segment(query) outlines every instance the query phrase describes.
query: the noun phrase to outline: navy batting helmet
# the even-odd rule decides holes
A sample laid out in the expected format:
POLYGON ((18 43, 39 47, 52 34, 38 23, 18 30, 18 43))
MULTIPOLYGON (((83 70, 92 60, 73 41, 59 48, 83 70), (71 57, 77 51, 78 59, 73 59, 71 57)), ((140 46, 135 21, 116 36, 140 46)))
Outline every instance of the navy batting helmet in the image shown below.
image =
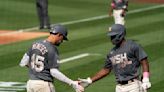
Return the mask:
POLYGON ((126 29, 124 25, 118 24, 114 24, 114 26, 113 24, 109 30, 108 34, 107 34, 111 39, 112 43, 115 45, 119 44, 124 38, 126 34, 126 29))
POLYGON ((68 32, 67 31, 67 27, 66 29, 63 25, 59 24, 55 24, 57 25, 54 25, 50 31, 50 34, 58 34, 56 33, 62 34, 64 38, 62 39, 67 40, 68 40, 67 36, 68 32))

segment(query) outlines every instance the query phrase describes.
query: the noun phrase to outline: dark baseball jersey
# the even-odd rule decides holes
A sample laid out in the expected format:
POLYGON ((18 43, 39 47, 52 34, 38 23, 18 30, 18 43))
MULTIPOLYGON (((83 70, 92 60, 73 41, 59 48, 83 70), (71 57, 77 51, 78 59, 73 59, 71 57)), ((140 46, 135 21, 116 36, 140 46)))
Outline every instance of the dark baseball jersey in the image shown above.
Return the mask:
POLYGON ((33 43, 31 47, 27 53, 30 57, 29 66, 29 73, 30 79, 35 80, 43 80, 52 82, 53 80, 53 78, 50 73, 50 69, 53 68, 57 68, 59 67, 58 63, 59 57, 57 48, 52 44, 49 42, 45 40, 41 41, 38 41, 33 43))
POLYGON ((113 2, 115 4, 115 8, 113 9, 124 9, 125 6, 127 6, 128 0, 112 0, 112 4, 113 2))
POLYGON ((126 40, 121 47, 115 47, 111 50, 107 56, 104 68, 113 69, 116 77, 116 81, 127 81, 134 78, 139 77, 140 69, 139 70, 140 66, 140 61, 145 58, 147 58, 147 55, 143 49, 140 45, 131 40, 126 40))

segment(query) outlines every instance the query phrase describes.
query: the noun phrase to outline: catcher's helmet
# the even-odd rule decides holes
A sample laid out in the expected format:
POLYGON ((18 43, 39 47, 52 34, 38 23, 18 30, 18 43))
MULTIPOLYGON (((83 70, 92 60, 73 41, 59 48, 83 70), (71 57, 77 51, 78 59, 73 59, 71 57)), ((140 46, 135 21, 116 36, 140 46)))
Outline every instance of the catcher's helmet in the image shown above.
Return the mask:
POLYGON ((109 28, 109 31, 107 35, 111 38, 112 43, 115 45, 119 44, 124 38, 126 34, 126 29, 123 25, 119 24, 114 24, 114 26, 113 24, 111 28, 109 28))
POLYGON ((59 33, 63 35, 64 38, 62 39, 67 40, 68 40, 67 35, 68 34, 67 30, 64 26, 60 24, 57 24, 53 26, 50 31, 50 34, 55 34, 59 33))

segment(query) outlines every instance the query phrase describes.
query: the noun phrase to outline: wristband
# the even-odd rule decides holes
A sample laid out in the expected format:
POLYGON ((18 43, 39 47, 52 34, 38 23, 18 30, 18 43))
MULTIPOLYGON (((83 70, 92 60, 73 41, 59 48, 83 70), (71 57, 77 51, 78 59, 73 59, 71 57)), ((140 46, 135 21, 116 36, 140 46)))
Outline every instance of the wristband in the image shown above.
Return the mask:
POLYGON ((149 72, 143 72, 143 78, 146 78, 144 77, 149 78, 150 75, 149 72))

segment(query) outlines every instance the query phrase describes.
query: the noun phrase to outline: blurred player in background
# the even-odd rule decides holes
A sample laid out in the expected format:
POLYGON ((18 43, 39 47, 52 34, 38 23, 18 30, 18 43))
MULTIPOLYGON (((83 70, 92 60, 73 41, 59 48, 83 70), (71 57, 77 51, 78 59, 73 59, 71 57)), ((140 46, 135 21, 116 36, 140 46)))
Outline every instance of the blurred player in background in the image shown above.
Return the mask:
POLYGON ((117 83, 116 87, 115 92, 146 92, 148 88, 152 87, 151 86, 149 79, 150 74, 149 73, 149 66, 147 58, 148 56, 140 45, 131 40, 126 40, 125 37, 126 33, 126 29, 123 25, 119 24, 113 24, 110 31, 108 34, 109 38, 110 36, 111 41, 115 46, 111 49, 107 55, 107 56, 104 67, 94 76, 93 77, 89 77, 86 79, 79 79, 80 83, 83 87, 86 87, 96 81, 110 74, 111 70, 113 70, 116 77, 116 83, 117 83), (140 80, 140 73, 141 75, 140 67, 142 67, 142 75, 143 77, 141 82, 140 80))
POLYGON ((128 0, 112 0, 111 5, 111 7, 109 11, 109 16, 113 16, 114 18, 115 25, 116 24, 120 24, 124 25, 125 23, 125 19, 124 18, 126 15, 126 11, 128 11, 127 7, 128 9, 128 0))
POLYGON ((47 39, 34 42, 27 52, 26 52, 21 60, 20 65, 21 67, 27 66, 29 70, 29 79, 27 83, 27 92, 55 92, 55 89, 53 85, 53 78, 55 78, 61 81, 66 83, 74 88, 76 92, 80 92, 84 91, 84 89, 83 87, 79 85, 77 81, 74 81, 65 76, 62 72, 59 71, 59 63, 58 65, 59 59, 59 54, 56 46, 58 46, 64 41, 62 40, 67 40, 67 29, 63 26, 59 24, 60 25, 56 25, 50 30, 50 34, 48 38, 47 39))
POLYGON ((36 0, 36 5, 38 17, 39 17, 40 27, 39 29, 50 29, 51 28, 50 25, 48 13, 48 0, 36 0))

